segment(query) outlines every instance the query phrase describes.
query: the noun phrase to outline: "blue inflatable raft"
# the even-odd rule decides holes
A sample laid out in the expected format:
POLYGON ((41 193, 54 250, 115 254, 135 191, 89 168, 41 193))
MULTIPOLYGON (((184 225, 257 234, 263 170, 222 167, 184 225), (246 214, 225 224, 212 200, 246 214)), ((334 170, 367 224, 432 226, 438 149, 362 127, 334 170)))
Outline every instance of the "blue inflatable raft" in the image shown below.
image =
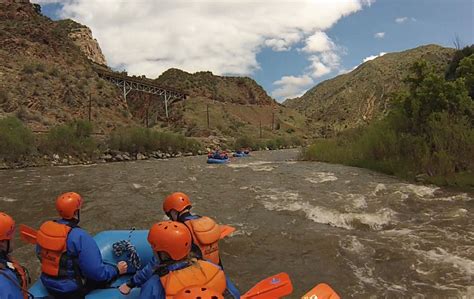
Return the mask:
POLYGON ((207 161, 208 164, 223 164, 229 162, 230 160, 229 158, 225 159, 220 159, 208 158, 207 161))
MULTIPOLYGON (((147 239, 148 230, 142 230, 130 232, 126 230, 117 230, 113 231, 105 231, 97 234, 94 238, 100 250, 104 262, 114 265, 123 260, 127 261, 126 253, 116 257, 113 251, 113 244, 122 240, 129 240, 135 246, 141 262, 141 267, 143 267, 151 260, 153 253, 147 239)), ((86 296, 86 299, 109 299, 120 298, 135 299, 139 298, 140 290, 139 288, 134 288, 128 296, 123 295, 119 292, 118 287, 129 279, 137 270, 130 263, 128 266, 128 274, 121 276, 111 284, 110 288, 94 290, 86 296)), ((49 294, 39 279, 29 290, 32 295, 36 298, 47 298, 49 294)))
POLYGON ((251 154, 242 152, 240 153, 233 153, 233 157, 246 157, 251 156, 249 155, 251 154))

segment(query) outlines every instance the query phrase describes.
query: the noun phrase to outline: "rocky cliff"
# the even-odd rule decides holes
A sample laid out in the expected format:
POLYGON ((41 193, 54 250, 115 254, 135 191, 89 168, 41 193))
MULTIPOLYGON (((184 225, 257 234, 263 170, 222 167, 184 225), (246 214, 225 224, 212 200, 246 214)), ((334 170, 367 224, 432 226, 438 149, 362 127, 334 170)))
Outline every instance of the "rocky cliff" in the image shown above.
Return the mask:
POLYGON ((106 60, 98 43, 96 39, 93 37, 92 32, 88 27, 68 19, 69 20, 64 20, 58 21, 59 25, 67 29, 69 38, 75 43, 86 56, 90 60, 98 64, 107 65, 106 60))
POLYGON ((119 91, 116 87, 100 79, 93 70, 90 60, 69 36, 71 32, 62 22, 54 22, 39 13, 39 7, 31 4, 27 1, 2 1, 0 5, 0 116, 11 115, 16 115, 31 127, 38 130, 45 130, 54 125, 75 119, 87 119, 90 98, 92 120, 97 130, 107 131, 118 125, 132 123, 126 102, 121 98, 119 91))

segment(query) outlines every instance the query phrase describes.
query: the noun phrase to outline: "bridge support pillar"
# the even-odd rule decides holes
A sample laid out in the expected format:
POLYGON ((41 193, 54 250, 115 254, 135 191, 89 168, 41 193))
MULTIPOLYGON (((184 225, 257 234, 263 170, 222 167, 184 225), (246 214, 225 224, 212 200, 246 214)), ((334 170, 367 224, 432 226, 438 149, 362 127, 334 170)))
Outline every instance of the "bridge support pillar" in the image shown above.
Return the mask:
POLYGON ((127 84, 124 80, 123 85, 123 94, 125 102, 127 99, 127 97, 128 93, 132 90, 131 86, 127 91, 127 84))
POLYGON ((165 110, 167 120, 169 118, 168 105, 168 96, 166 90, 164 94, 165 98, 165 110))

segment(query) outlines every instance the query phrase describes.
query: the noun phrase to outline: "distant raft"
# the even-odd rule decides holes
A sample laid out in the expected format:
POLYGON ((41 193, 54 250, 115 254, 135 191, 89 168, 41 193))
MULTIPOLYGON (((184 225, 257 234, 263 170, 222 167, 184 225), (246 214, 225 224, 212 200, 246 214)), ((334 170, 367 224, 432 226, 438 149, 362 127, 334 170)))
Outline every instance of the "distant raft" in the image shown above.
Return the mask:
POLYGON ((230 159, 228 158, 218 159, 212 158, 208 158, 207 161, 208 164, 224 164, 230 162, 230 159))
MULTIPOLYGON (((115 256, 113 248, 113 244, 127 239, 135 247, 140 260, 139 265, 142 267, 150 261, 153 255, 151 248, 147 240, 148 230, 139 230, 131 232, 126 230, 119 230, 117 231, 105 231, 97 234, 94 238, 101 252, 102 257, 105 263, 115 265, 118 261, 127 260, 127 252, 124 251, 120 256, 115 256)), ((102 289, 98 289, 91 292, 86 296, 86 299, 103 299, 118 298, 135 299, 139 298, 140 288, 134 288, 128 296, 124 296, 119 292, 118 287, 129 279, 137 269, 135 269, 129 262, 128 274, 121 276, 111 284, 110 288, 102 289)), ((49 293, 39 279, 30 289, 29 292, 36 298, 49 298, 49 293)))
POLYGON ((248 151, 247 153, 245 152, 236 153, 238 152, 234 153, 233 152, 233 157, 246 157, 250 156, 250 154, 248 151))

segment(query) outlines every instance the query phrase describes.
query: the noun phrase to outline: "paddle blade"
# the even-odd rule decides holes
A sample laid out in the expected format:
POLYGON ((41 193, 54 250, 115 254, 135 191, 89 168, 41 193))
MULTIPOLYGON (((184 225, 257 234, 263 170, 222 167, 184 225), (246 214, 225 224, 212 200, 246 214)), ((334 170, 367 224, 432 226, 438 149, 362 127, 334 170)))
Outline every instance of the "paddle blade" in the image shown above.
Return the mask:
POLYGON ((36 244, 37 242, 37 231, 34 229, 30 227, 23 224, 20 224, 19 228, 20 230, 20 236, 22 240, 28 243, 32 244, 36 244))
POLYGON ((234 227, 226 225, 220 225, 221 232, 220 237, 220 239, 222 239, 234 232, 236 229, 234 227))
POLYGON ((261 281, 253 287, 246 293, 240 298, 244 299, 275 299, 284 297, 291 294, 293 290, 293 287, 290 279, 287 273, 283 272, 267 278, 261 281))
POLYGON ((310 299, 314 298, 323 299, 340 299, 340 297, 329 285, 324 283, 320 283, 315 287, 303 296, 302 295, 301 299, 310 299))

